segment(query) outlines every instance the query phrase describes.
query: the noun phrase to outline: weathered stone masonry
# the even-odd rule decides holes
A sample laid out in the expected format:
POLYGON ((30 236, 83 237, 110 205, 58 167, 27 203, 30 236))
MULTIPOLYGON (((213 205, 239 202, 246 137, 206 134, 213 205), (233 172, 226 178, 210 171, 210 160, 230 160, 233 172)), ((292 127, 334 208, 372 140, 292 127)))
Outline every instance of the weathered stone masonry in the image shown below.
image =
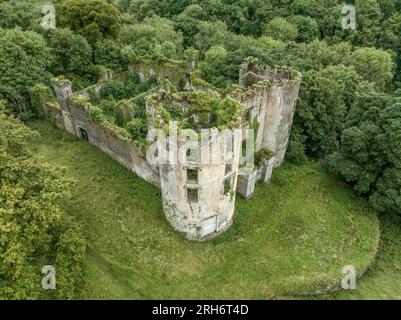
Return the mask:
MULTIPOLYGON (((281 166, 285 156, 302 75, 289 69, 267 69, 255 59, 249 57, 240 68, 240 86, 228 94, 241 105, 245 111, 245 119, 238 119, 237 127, 242 128, 244 133, 254 123, 258 124, 255 145, 255 153, 267 148, 273 155, 268 159, 263 159, 259 166, 240 167, 241 141, 233 146, 233 157, 231 166, 223 164, 201 164, 198 158, 187 164, 164 164, 156 167, 149 164, 143 150, 134 142, 129 139, 123 139, 108 128, 89 120, 87 106, 75 106, 72 102, 71 81, 53 79, 53 85, 60 105, 59 109, 49 104, 45 104, 45 108, 51 113, 56 120, 62 120, 65 130, 95 145, 114 159, 147 181, 161 188, 164 214, 174 229, 184 234, 187 239, 200 241, 209 239, 228 229, 231 225, 234 217, 236 192, 247 199, 253 195, 255 183, 259 180, 266 182, 270 181, 274 167, 281 166), (190 178, 189 171, 196 172, 196 179, 190 178)), ((144 81, 150 76, 164 77, 165 69, 162 76, 155 74, 155 68, 141 68, 137 66, 134 70, 139 70, 144 81)), ((184 86, 189 90, 196 90, 190 82, 184 86)), ((154 125, 154 121, 149 119, 149 130, 154 125)), ((190 79, 184 71, 186 82, 190 79)), ((148 111, 153 109, 147 102, 148 111)), ((179 141, 183 145, 186 141, 179 141)), ((99 90, 99 85, 94 89, 99 90)), ((82 95, 87 94, 83 90, 82 95)))
POLYGON ((151 166, 146 160, 146 156, 142 150, 134 143, 130 141, 121 139, 120 137, 113 135, 113 133, 100 125, 89 120, 87 112, 87 107, 83 106, 74 106, 70 98, 72 94, 70 81, 66 80, 59 81, 54 78, 53 83, 60 106, 60 110, 64 121, 64 126, 67 131, 80 138, 87 140, 124 166, 133 171, 139 176, 149 182, 157 186, 160 186, 158 169, 151 166))
MULTIPOLYGON (((177 146, 172 150, 177 150, 177 157, 180 161, 171 161, 160 165, 160 178, 163 202, 163 210, 166 217, 171 224, 177 231, 185 233, 187 238, 193 240, 205 240, 228 229, 232 225, 235 208, 236 186, 239 167, 241 146, 241 119, 237 118, 233 128, 238 131, 229 131, 229 139, 225 140, 216 128, 212 128, 208 136, 200 138, 201 132, 191 131, 202 145, 200 153, 200 143, 188 144, 187 137, 182 133, 177 137, 169 135, 172 144, 177 140, 177 146), (224 152, 225 148, 231 153, 224 152)), ((190 110, 188 98, 192 93, 185 93, 172 95, 164 93, 154 95, 148 100, 149 130, 156 128, 162 129, 165 124, 161 116, 162 112, 158 108, 161 102, 173 101, 178 110, 190 110)), ((196 113, 190 115, 196 119, 196 113)))
POLYGON ((265 159, 259 168, 241 170, 238 181, 237 192, 246 198, 250 198, 253 194, 255 183, 259 180, 266 182, 270 181, 274 167, 280 166, 284 160, 290 135, 294 114, 302 77, 300 73, 294 71, 289 69, 267 69, 256 59, 248 58, 242 65, 240 71, 240 84, 243 89, 237 90, 230 95, 239 102, 246 110, 248 120, 251 122, 256 120, 258 124, 257 134, 255 144, 255 153, 259 152, 263 149, 271 150, 273 156, 269 159, 265 159))

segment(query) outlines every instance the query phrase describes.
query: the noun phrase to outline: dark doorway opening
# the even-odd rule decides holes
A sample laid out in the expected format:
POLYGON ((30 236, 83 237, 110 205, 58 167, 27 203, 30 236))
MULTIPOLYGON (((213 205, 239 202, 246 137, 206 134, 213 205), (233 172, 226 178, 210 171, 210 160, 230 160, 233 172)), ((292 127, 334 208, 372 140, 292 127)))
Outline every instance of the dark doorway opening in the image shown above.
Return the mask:
POLYGON ((82 128, 79 128, 79 130, 81 138, 87 141, 89 141, 88 135, 87 131, 82 128))

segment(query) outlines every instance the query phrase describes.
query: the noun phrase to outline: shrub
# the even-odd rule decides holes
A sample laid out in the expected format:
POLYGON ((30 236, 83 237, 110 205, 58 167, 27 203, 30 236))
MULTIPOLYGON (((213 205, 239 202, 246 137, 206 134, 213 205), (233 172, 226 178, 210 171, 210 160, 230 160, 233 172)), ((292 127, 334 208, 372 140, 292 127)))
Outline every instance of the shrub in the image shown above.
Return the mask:
POLYGON ((82 107, 86 105, 90 104, 90 98, 86 96, 82 96, 74 95, 70 98, 72 103, 72 104, 77 107, 82 107))
POLYGON ((263 159, 264 160, 268 160, 271 159, 274 154, 271 150, 267 149, 261 149, 259 152, 255 153, 254 158, 254 162, 257 167, 262 164, 263 159))
POLYGON ((292 41, 297 39, 298 35, 298 31, 296 27, 285 19, 280 17, 275 17, 267 24, 264 30, 264 34, 278 40, 287 41, 292 41))
POLYGON ((129 132, 124 128, 112 124, 108 121, 106 121, 102 123, 102 127, 108 131, 113 135, 119 139, 125 141, 129 141, 130 139, 131 141, 129 132))
POLYGON ((304 144, 306 139, 305 136, 302 135, 298 133, 295 127, 292 130, 291 134, 286 155, 286 160, 288 160, 294 163, 301 164, 307 161, 306 153, 306 148, 304 144))
POLYGON ((126 90, 124 85, 123 82, 114 80, 109 82, 102 87, 100 91, 100 96, 105 99, 110 99, 121 100, 125 98, 126 96, 126 90))
POLYGON ((89 119, 96 123, 102 123, 105 119, 105 117, 102 109, 96 106, 90 106, 89 110, 88 111, 88 115, 89 119))
POLYGON ((134 113, 136 118, 141 118, 139 119, 145 120, 147 119, 146 104, 145 97, 143 96, 139 96, 141 97, 135 98, 133 102, 134 113))
POLYGON ((126 101, 123 101, 114 107, 114 118, 116 122, 117 125, 121 127, 125 127, 128 122, 132 120, 133 116, 133 111, 130 102, 126 101))
POLYGON ((55 238, 58 239, 57 244, 54 249, 55 255, 54 260, 57 267, 57 291, 55 299, 76 299, 78 296, 80 291, 83 287, 84 276, 82 262, 85 258, 86 244, 86 240, 82 229, 78 223, 70 216, 65 215, 57 226, 58 227, 52 229, 55 238))
POLYGON ((42 84, 37 84, 32 87, 28 89, 29 98, 30 98, 31 109, 34 114, 38 115, 42 113, 43 109, 43 103, 47 101, 49 102, 53 102, 56 100, 52 91, 49 87, 42 84))
POLYGON ((95 46, 95 63, 99 65, 103 65, 104 66, 111 69, 118 69, 126 66, 127 62, 122 52, 122 50, 114 41, 110 40, 106 40, 101 42, 97 42, 95 46))
POLYGON ((126 127, 127 130, 130 134, 133 139, 134 140, 138 140, 145 139, 147 134, 147 124, 143 120, 139 119, 136 118, 129 122, 126 127))
POLYGON ((227 97, 226 97, 219 102, 218 108, 216 112, 217 125, 219 126, 223 125, 223 126, 234 123, 237 119, 235 118, 240 117, 243 115, 243 111, 242 107, 238 104, 239 103, 231 98, 227 97))
POLYGON ((114 109, 117 103, 117 101, 115 100, 109 100, 103 99, 98 105, 99 108, 102 109, 102 110, 105 115, 112 116, 114 115, 114 109))
POLYGON ((140 79, 139 74, 135 73, 129 73, 129 74, 125 83, 126 90, 126 98, 131 97, 139 93, 140 86, 141 82, 140 79))

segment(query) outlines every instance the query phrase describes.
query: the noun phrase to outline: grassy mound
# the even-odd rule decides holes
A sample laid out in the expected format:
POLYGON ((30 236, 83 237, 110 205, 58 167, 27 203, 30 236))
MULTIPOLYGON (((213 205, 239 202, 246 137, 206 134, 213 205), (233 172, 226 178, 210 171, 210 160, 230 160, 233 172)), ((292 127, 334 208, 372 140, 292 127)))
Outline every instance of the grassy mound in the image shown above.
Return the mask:
POLYGON ((365 276, 357 282, 357 286, 356 290, 344 291, 331 295, 326 296, 327 299, 357 299, 362 300, 369 299, 390 299, 401 300, 401 294, 400 290, 401 286, 401 235, 400 231, 401 217, 381 216, 380 218, 381 239, 377 257, 373 265, 365 276))
POLYGON ((177 298, 237 298, 263 299, 278 297, 288 292, 313 290, 339 284, 343 276, 341 270, 344 265, 354 265, 359 273, 370 264, 375 254, 379 229, 376 217, 348 188, 325 174, 318 164, 309 164, 302 166, 285 166, 275 172, 273 182, 269 185, 258 185, 254 197, 249 201, 237 200, 236 218, 233 226, 227 233, 207 243, 195 243, 187 241, 179 234, 173 231, 163 216, 159 190, 128 171, 93 146, 59 130, 55 129, 45 122, 36 122, 31 125, 43 135, 34 148, 41 159, 65 167, 69 176, 76 180, 71 199, 62 205, 84 225, 88 244, 84 290, 81 298, 146 298, 150 299, 177 298))

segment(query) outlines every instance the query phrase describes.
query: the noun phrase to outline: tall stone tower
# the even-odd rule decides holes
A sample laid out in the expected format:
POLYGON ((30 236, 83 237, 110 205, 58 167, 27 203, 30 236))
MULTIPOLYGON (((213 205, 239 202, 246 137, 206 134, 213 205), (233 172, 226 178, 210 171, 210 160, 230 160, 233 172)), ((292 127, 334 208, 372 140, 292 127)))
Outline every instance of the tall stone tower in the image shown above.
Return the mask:
POLYGON ((265 159, 258 167, 251 170, 242 170, 239 177, 237 192, 246 198, 250 198, 253 193, 256 181, 261 180, 264 182, 269 182, 271 178, 274 167, 278 167, 283 163, 287 149, 298 95, 302 78, 301 74, 289 68, 282 68, 268 69, 255 58, 249 58, 241 65, 239 81, 241 87, 230 94, 231 96, 241 104, 246 111, 244 126, 251 126, 252 123, 256 123, 257 127, 255 141, 255 154, 264 150, 268 150, 272 155, 270 159, 265 159))
MULTIPOLYGON (((200 127, 194 130, 176 130, 170 126, 175 124, 170 122, 169 132, 167 161, 159 165, 161 191, 162 191, 163 210, 167 219, 176 230, 183 233, 187 239, 199 241, 206 240, 228 229, 232 225, 235 208, 236 190, 242 139, 241 117, 238 117, 232 130, 220 131, 215 128, 206 128, 200 127), (199 143, 192 143, 187 140, 190 135, 194 136, 191 140, 199 143)), ((188 100, 192 93, 181 93, 173 97, 164 93, 153 96, 148 101, 147 106, 150 130, 157 128, 163 128, 165 124, 161 118, 161 112, 160 105, 166 102, 173 103, 177 109, 188 110, 195 109, 188 100)), ((197 115, 195 111, 192 116, 196 119, 197 115)))

